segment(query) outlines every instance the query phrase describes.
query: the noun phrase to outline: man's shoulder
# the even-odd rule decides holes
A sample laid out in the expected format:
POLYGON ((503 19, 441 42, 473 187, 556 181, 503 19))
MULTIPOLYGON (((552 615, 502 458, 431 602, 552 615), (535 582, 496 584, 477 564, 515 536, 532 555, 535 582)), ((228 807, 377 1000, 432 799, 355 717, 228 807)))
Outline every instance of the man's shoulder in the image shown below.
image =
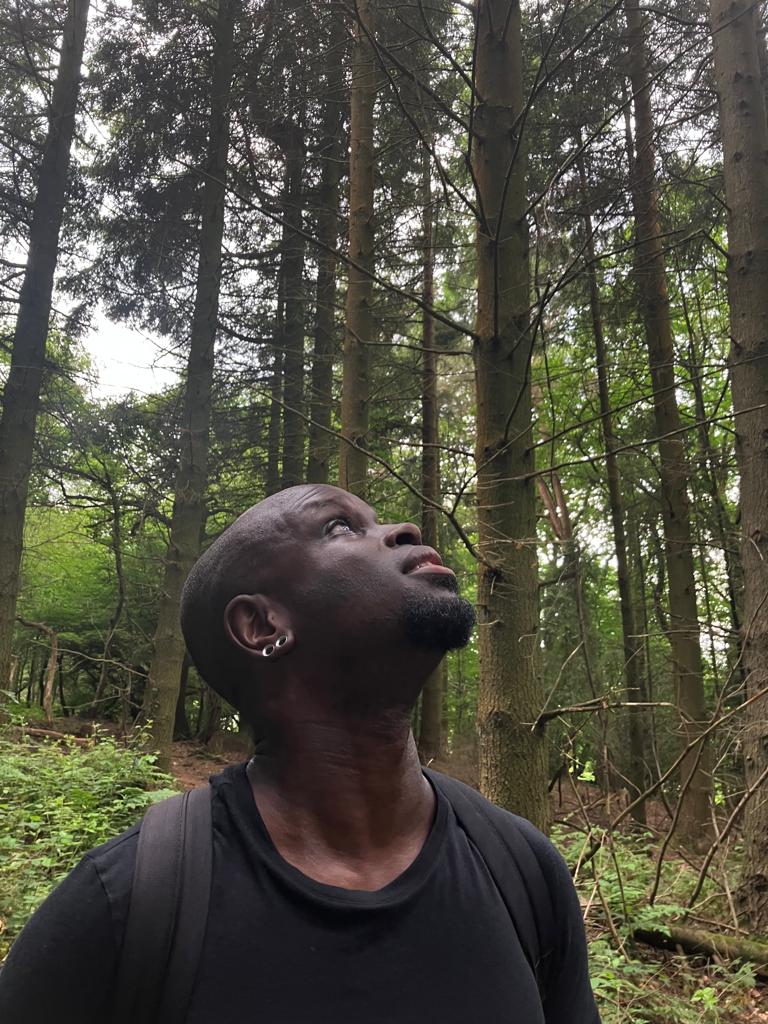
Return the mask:
POLYGON ((457 794, 470 803, 482 817, 494 827, 506 842, 514 837, 518 849, 521 839, 532 853, 547 881, 550 888, 557 890, 566 882, 570 885, 570 874, 560 853, 551 841, 543 832, 527 819, 495 804, 475 789, 465 783, 441 773, 429 770, 427 774, 444 793, 450 802, 452 794, 457 794))
POLYGON ((125 831, 85 853, 80 864, 84 868, 90 866, 98 879, 99 883, 111 906, 119 919, 123 919, 129 904, 138 845, 138 841, 141 821, 125 831))
POLYGON ((84 856, 87 860, 92 861, 98 868, 122 861, 135 859, 141 825, 141 820, 128 829, 86 852, 84 856))
POLYGON ((426 773, 440 789, 444 791, 450 802, 452 793, 457 793, 474 805, 479 813, 484 814, 498 828, 504 832, 514 830, 521 832, 535 848, 553 848, 550 840, 534 825, 529 820, 494 803, 473 787, 457 779, 440 772, 430 769, 426 773))

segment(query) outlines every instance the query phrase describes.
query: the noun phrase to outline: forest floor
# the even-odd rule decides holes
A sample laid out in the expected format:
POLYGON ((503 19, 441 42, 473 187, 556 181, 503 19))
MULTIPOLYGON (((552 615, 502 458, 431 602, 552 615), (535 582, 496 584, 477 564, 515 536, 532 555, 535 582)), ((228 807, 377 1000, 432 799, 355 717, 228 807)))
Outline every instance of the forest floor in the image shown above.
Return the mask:
POLYGON ((194 742, 179 741, 173 744, 171 771, 182 789, 188 790, 207 782, 210 776, 222 772, 228 765, 241 763, 245 758, 243 753, 237 751, 217 754, 194 742))

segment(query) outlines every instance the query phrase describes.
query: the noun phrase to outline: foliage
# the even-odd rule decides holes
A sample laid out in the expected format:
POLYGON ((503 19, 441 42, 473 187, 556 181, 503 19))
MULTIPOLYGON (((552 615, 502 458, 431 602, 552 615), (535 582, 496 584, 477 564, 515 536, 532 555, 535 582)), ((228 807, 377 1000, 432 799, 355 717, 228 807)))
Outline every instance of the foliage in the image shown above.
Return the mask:
MULTIPOLYGON (((686 914, 685 905, 698 875, 690 864, 673 857, 663 863, 658 896, 652 905, 648 902, 657 866, 657 844, 652 834, 612 834, 600 829, 592 830, 586 838, 565 825, 558 825, 553 837, 572 868, 578 867, 576 882, 582 906, 589 908, 586 921, 590 940, 590 972, 603 1024, 717 1024, 742 1020, 756 981, 751 964, 719 965, 702 963, 697 965, 684 957, 660 954, 631 940, 634 929, 643 927, 663 931, 686 914), (593 839, 598 845, 596 854, 590 859, 586 855, 593 839)), ((710 914, 718 911, 716 888, 709 882, 707 891, 710 914)), ((729 866, 736 873, 738 864, 729 866)))
POLYGON ((72 739, 63 743, 40 742, 29 736, 25 741, 23 724, 21 743, 6 728, 0 735, 0 817, 4 823, 0 840, 0 960, 35 907, 88 850, 131 827, 151 803, 171 794, 173 780, 157 770, 154 755, 143 748, 141 734, 128 746, 122 746, 109 736, 99 735, 83 746, 72 739))

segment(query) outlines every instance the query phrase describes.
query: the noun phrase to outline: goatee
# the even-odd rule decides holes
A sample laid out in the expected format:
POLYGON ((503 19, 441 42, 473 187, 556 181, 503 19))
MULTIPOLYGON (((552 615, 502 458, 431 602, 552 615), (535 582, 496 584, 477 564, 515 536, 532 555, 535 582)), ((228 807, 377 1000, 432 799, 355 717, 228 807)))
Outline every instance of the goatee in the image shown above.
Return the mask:
POLYGON ((476 619, 474 607, 469 601, 459 596, 457 580, 452 576, 435 575, 432 587, 451 591, 450 594, 431 592, 425 587, 423 593, 410 595, 403 607, 401 619, 410 640, 419 646, 446 651, 462 648, 469 642, 476 619))

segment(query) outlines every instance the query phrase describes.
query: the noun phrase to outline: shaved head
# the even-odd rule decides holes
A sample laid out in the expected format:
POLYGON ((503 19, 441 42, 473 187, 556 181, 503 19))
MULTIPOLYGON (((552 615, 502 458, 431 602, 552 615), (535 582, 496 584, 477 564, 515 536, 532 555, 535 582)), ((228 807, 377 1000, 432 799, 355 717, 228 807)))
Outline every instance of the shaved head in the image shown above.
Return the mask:
POLYGON ((297 491, 311 491, 310 487, 300 487, 280 492, 267 498, 244 513, 219 536, 196 562, 184 586, 180 609, 182 630, 188 650, 197 669, 209 685, 237 707, 237 680, 243 669, 243 661, 229 639, 224 626, 224 612, 230 600, 241 593, 249 594, 272 588, 274 573, 274 549, 279 530, 279 524, 289 509, 297 504, 297 491))

